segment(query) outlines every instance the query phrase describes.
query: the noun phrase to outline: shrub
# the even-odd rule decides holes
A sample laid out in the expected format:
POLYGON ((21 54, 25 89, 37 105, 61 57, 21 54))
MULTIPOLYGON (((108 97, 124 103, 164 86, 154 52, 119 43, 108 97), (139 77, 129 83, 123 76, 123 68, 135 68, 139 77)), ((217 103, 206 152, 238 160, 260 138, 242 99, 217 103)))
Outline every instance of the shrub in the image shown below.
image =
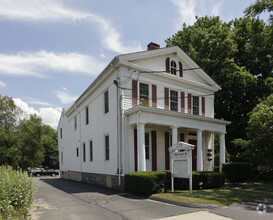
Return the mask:
POLYGON ((232 182, 245 182, 251 178, 252 174, 252 167, 253 167, 252 163, 244 162, 233 162, 231 163, 224 163, 223 166, 223 171, 226 176, 226 178, 230 180, 232 182))
MULTIPOLYGON (((192 174, 192 185, 193 189, 198 189, 200 188, 199 183, 201 182, 203 183, 202 186, 203 189, 207 189, 218 188, 223 186, 225 181, 225 175, 222 173, 207 171, 193 171, 192 174)), ((181 178, 175 178, 175 189, 188 189, 189 187, 189 179, 181 178)))
POLYGON ((12 219, 16 218, 20 219, 24 218, 24 214, 26 214, 31 205, 33 201, 34 183, 32 179, 28 175, 26 172, 12 170, 12 168, 8 166, 1 166, 0 169, 0 218, 7 219, 12 219))
POLYGON ((169 171, 145 171, 141 172, 133 172, 125 174, 125 189, 130 192, 138 194, 143 194, 148 195, 159 192, 162 186, 166 187, 168 183, 167 184, 168 177, 170 173, 169 171))

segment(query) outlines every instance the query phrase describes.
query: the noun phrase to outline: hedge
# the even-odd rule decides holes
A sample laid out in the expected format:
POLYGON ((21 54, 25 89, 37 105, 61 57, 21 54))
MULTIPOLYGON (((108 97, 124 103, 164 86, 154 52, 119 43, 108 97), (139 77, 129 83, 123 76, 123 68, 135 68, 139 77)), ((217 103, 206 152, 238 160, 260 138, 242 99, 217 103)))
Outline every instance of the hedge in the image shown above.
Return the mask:
POLYGON ((15 171, 9 166, 0 166, 0 219, 23 219, 25 214, 27 214, 28 210, 30 207, 34 199, 33 192, 34 194, 34 183, 32 178, 30 178, 26 172, 19 171, 15 171))
MULTIPOLYGON (((223 186, 225 181, 225 175, 222 173, 207 171, 193 171, 192 174, 192 185, 193 189, 198 189, 200 188, 199 183, 203 182, 202 183, 202 189, 207 189, 218 188, 223 186)), ((189 189, 189 179, 181 178, 175 178, 174 184, 175 188, 176 189, 189 189)))
POLYGON ((227 179, 229 179, 230 182, 245 182, 251 178, 253 170, 253 164, 248 162, 233 162, 231 163, 224 163, 222 169, 227 179))
POLYGON ((167 180, 168 180, 168 176, 170 176, 170 172, 166 171, 144 171, 142 172, 136 172, 126 173, 125 176, 125 189, 130 192, 132 193, 139 194, 143 194, 148 195, 159 192, 162 186, 164 185, 164 187, 168 185, 167 180))
MULTIPOLYGON (((170 190, 171 186, 171 180, 170 171, 148 171, 144 172, 134 172, 125 174, 125 189, 131 193, 148 195, 159 192, 162 188, 164 184, 164 190, 170 190)), ((202 182, 202 188, 205 189, 217 188, 224 185, 225 177, 223 173, 212 172, 200 171, 193 171, 193 189, 199 189, 199 183, 202 182)), ((175 189, 189 189, 189 179, 181 178, 174 178, 175 189)))

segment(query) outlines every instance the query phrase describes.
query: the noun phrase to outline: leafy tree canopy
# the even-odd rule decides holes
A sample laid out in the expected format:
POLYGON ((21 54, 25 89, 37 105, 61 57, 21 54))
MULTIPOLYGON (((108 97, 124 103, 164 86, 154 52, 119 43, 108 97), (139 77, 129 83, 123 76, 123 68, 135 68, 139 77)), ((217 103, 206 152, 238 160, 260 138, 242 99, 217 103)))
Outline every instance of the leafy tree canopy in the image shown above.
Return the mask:
POLYGON ((215 118, 223 118, 233 123, 227 128, 227 147, 232 160, 237 150, 230 142, 236 138, 246 138, 246 130, 248 119, 248 112, 256 106, 260 98, 268 97, 273 91, 273 45, 272 41, 273 37, 273 28, 271 24, 267 24, 258 18, 252 18, 248 17, 236 19, 229 22, 224 22, 218 17, 196 17, 196 22, 192 25, 187 26, 184 24, 182 29, 166 40, 167 46, 178 46, 186 53, 208 74, 223 88, 215 95, 215 118))

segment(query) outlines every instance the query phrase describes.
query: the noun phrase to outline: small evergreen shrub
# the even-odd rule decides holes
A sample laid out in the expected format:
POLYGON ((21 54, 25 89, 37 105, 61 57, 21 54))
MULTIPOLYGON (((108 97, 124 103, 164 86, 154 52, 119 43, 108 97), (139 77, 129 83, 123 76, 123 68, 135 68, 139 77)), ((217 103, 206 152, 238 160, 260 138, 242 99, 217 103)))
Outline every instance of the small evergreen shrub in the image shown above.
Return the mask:
POLYGON ((34 183, 32 178, 30 178, 26 172, 19 171, 15 171, 9 166, 0 166, 0 219, 23 219, 25 214, 27 214, 28 210, 33 202, 34 196, 33 197, 34 189, 34 183))
MULTIPOLYGON (((192 188, 195 189, 200 189, 200 187, 199 183, 203 182, 202 183, 202 189, 207 189, 218 188, 223 186, 225 181, 225 175, 222 173, 207 171, 193 171, 192 174, 192 188)), ((175 178, 175 189, 189 189, 189 179, 181 178, 175 178)))
POLYGON ((222 169, 227 179, 228 179, 232 182, 245 182, 251 178, 252 174, 252 170, 253 166, 252 163, 246 162, 233 162, 231 163, 224 163, 222 169))
POLYGON ((162 188, 163 186, 164 188, 168 185, 167 180, 170 179, 170 172, 168 171, 144 171, 142 172, 136 172, 126 173, 125 176, 125 189, 130 192, 132 193, 139 194, 151 195, 151 194, 159 192, 162 188))

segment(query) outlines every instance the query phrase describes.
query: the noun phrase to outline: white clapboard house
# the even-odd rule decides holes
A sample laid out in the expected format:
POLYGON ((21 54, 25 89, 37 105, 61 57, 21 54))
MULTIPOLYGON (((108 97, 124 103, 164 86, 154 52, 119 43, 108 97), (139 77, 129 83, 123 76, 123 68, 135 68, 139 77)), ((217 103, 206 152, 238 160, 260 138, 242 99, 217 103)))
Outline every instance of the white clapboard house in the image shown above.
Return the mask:
POLYGON ((227 121, 214 118, 214 93, 220 89, 219 85, 214 81, 188 56, 178 46, 163 48, 154 43, 150 43, 146 51, 120 55, 114 58, 68 110, 63 109, 58 126, 58 140, 61 177, 120 189, 124 184, 124 174, 128 172, 141 171, 158 171, 170 169, 170 162, 169 147, 181 140, 196 146, 192 158, 192 164, 193 170, 204 171, 214 170, 214 134, 220 134, 220 169, 225 160, 225 137, 227 121))

